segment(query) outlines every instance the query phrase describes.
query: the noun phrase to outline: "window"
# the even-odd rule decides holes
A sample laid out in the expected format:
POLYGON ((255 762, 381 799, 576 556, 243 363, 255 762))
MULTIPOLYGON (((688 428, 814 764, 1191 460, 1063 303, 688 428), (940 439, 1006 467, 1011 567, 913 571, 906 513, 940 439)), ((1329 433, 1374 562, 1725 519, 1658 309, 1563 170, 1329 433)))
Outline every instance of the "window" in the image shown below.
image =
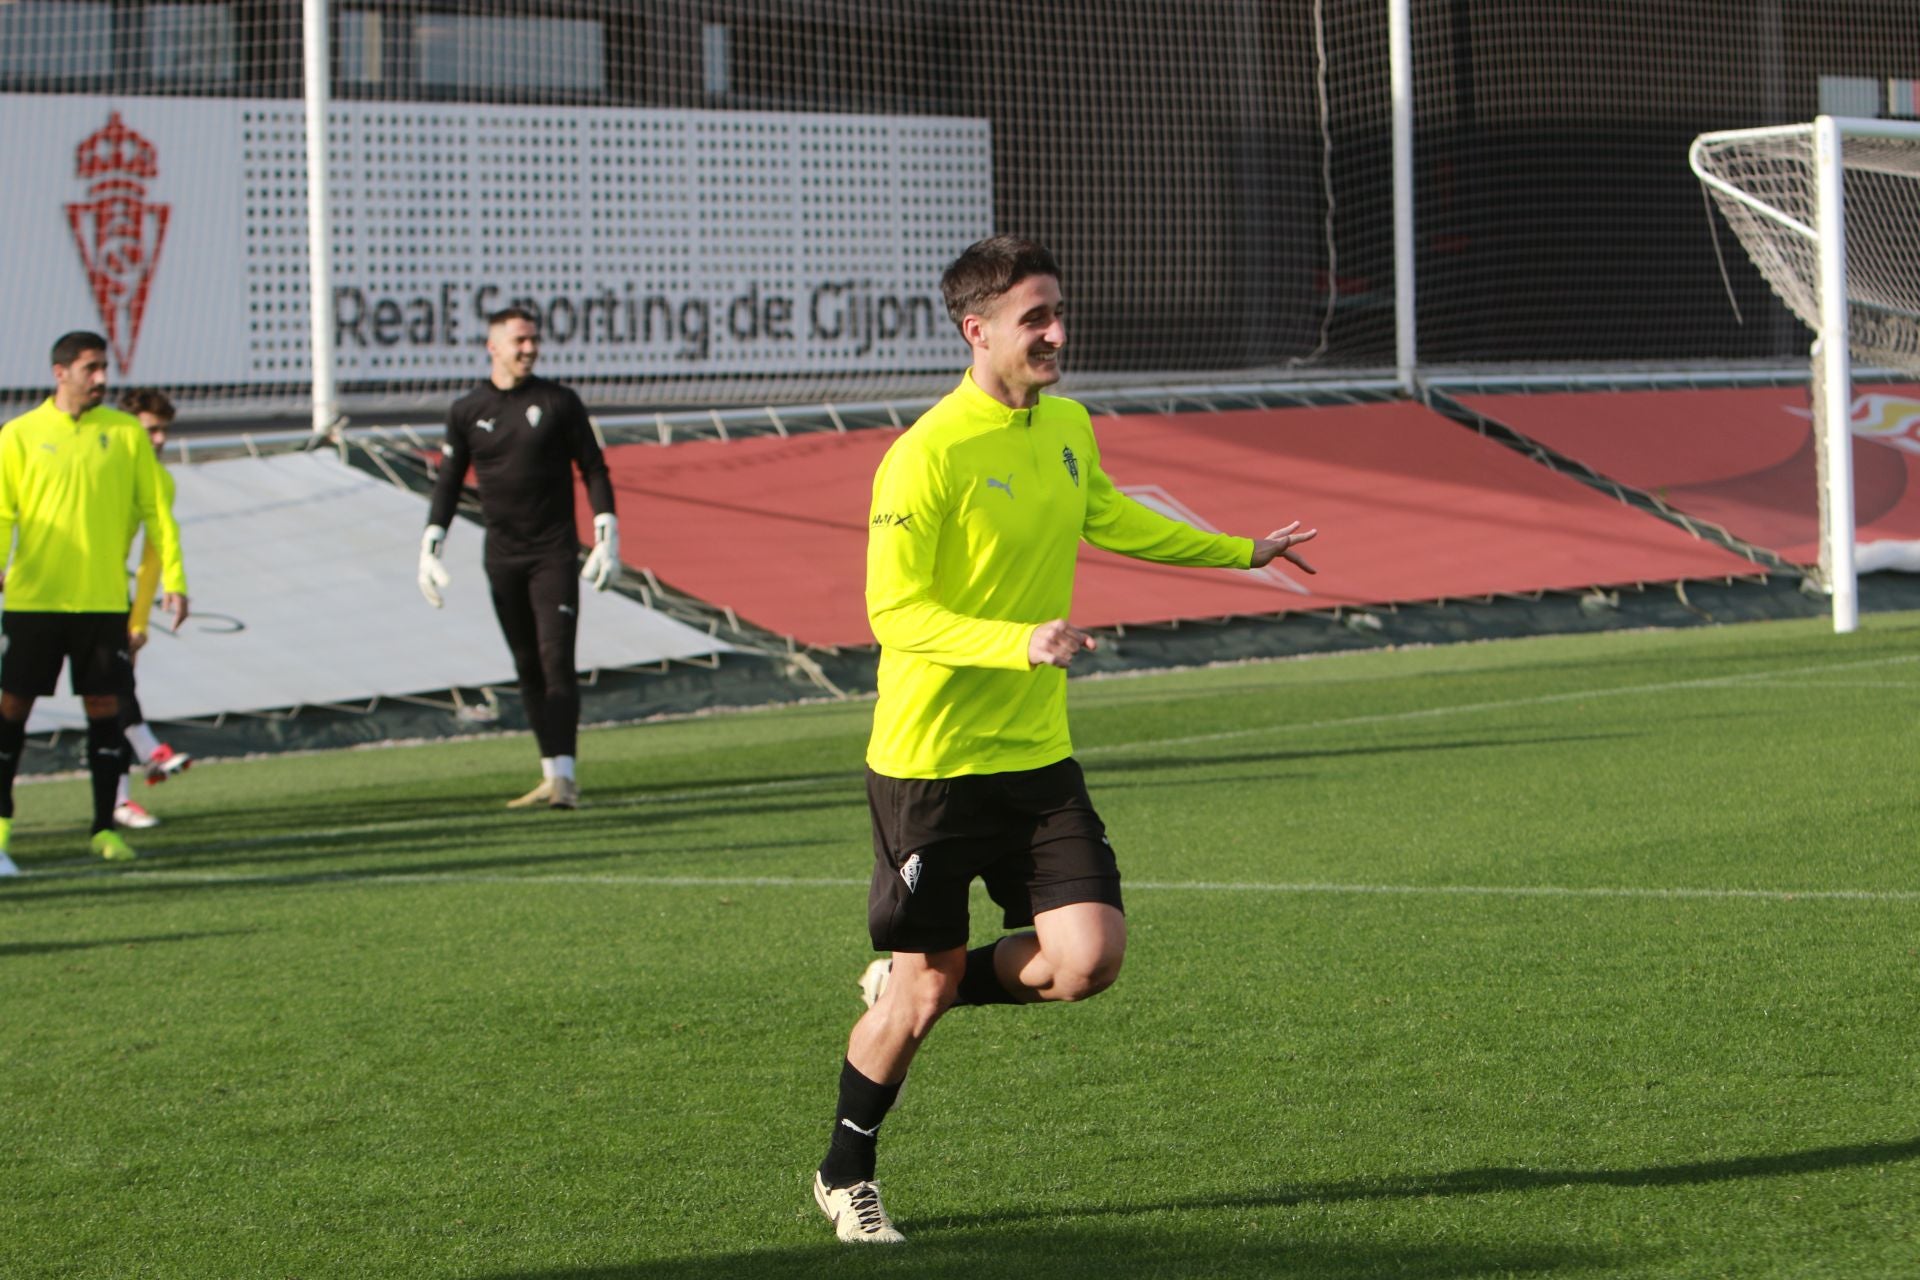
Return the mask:
POLYGON ((170 4, 152 4, 144 10, 145 63, 148 74, 156 81, 229 82, 235 78, 235 36, 231 7, 224 4, 170 4))
POLYGON ((550 18, 496 18, 437 13, 417 16, 414 29, 415 80, 420 86, 466 90, 517 90, 536 89, 599 93, 605 90, 602 24, 591 20, 550 18))
POLYGON ((714 96, 725 95, 731 91, 731 41, 730 28, 724 24, 708 23, 702 27, 703 85, 705 93, 714 96))
POLYGON ((45 0, 34 4, 0 3, 0 76, 9 81, 68 83, 76 80, 109 79, 114 69, 113 6, 109 3, 78 0, 45 0))
POLYGON ((387 78, 383 44, 386 25, 380 12, 349 10, 339 14, 335 54, 342 79, 354 84, 380 84, 387 78))

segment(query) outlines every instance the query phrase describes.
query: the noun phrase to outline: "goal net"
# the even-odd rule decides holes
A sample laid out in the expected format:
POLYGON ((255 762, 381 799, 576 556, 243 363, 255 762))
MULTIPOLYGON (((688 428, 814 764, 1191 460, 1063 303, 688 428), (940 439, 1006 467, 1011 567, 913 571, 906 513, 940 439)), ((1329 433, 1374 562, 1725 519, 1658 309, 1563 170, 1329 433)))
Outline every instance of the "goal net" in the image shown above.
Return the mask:
MULTIPOLYGON (((429 419, 484 369, 484 315, 514 303, 539 315, 543 372, 576 385, 598 412, 848 404, 943 395, 966 359, 939 295, 940 272, 969 243, 998 230, 1038 236, 1060 254, 1077 317, 1068 370, 1078 387, 1237 382, 1264 372, 1380 366, 1391 350, 1390 309, 1349 306, 1331 326, 1324 296, 1331 237, 1385 243, 1384 200, 1346 201, 1338 228, 1321 227, 1330 183, 1384 172, 1381 148, 1360 149, 1322 127, 1337 112, 1350 128, 1384 103, 1386 16, 1375 0, 1335 0, 1322 19, 1301 6, 1092 4, 1042 12, 1005 0, 966 10, 926 0, 567 0, 330 0, 325 182, 331 277, 323 307, 341 405, 361 423, 413 412, 429 419), (1349 98, 1320 102, 1321 73, 1349 98)), ((0 294, 36 300, 0 326, 0 412, 45 396, 47 346, 62 329, 94 328, 112 339, 115 385, 154 382, 183 399, 183 416, 296 411, 310 384, 309 189, 302 5, 273 0, 0 0, 0 189, 0 294)))
POLYGON ((1812 381, 1821 503, 1821 575, 1834 597, 1835 629, 1851 631, 1856 623, 1851 460, 1852 363, 1920 374, 1920 123, 1820 118, 1815 123, 1703 134, 1691 146, 1691 164, 1750 258, 1779 297, 1815 334, 1812 381))
MULTIPOLYGON (((325 190, 332 274, 318 303, 341 407, 359 423, 432 420, 485 366, 477 340, 486 308, 527 302, 545 322, 544 371, 575 384, 605 422, 624 414, 846 410, 941 393, 965 355, 938 302, 938 271, 970 240, 993 229, 1037 235, 1060 254, 1074 316, 1065 390, 1146 405, 1168 388, 1233 403, 1271 384, 1376 382, 1396 369, 1401 275, 1395 196, 1411 194, 1420 365, 1473 376, 1781 368, 1803 355, 1800 328, 1744 260, 1729 269, 1746 324, 1735 321, 1700 231, 1698 185, 1672 159, 1691 137, 1728 120, 1773 125, 1826 113, 1919 115, 1920 22, 1889 0, 1556 4, 1527 0, 1407 0, 1414 172, 1396 191, 1388 0, 1025 3, 1010 0, 329 0, 325 190), (1829 81, 1855 95, 1844 112, 1828 103, 1829 81)), ((49 342, 64 329, 93 328, 112 339, 114 385, 158 384, 182 403, 182 419, 302 417, 315 377, 303 8, 292 0, 0 0, 0 296, 32 303, 0 310, 0 416, 45 397, 49 342)))
MULTIPOLYGON (((1873 121, 1871 136, 1841 128, 1843 150, 1846 284, 1850 345, 1855 359, 1920 373, 1920 127, 1873 121)), ((1820 240, 1813 124, 1702 135, 1693 148, 1693 164, 1747 253, 1782 300, 1816 333, 1820 331, 1820 240)))

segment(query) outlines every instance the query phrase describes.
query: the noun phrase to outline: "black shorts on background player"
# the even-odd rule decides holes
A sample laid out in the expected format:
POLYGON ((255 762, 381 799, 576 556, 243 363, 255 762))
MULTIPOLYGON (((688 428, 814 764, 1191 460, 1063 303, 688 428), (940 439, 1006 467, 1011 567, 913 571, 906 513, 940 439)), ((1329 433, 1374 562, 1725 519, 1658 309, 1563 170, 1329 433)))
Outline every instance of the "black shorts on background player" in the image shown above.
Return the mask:
POLYGON ((73 692, 81 697, 118 694, 134 680, 128 644, 127 613, 9 611, 0 616, 8 646, 0 659, 0 689, 17 696, 37 698, 55 693, 62 664, 69 664, 73 692))

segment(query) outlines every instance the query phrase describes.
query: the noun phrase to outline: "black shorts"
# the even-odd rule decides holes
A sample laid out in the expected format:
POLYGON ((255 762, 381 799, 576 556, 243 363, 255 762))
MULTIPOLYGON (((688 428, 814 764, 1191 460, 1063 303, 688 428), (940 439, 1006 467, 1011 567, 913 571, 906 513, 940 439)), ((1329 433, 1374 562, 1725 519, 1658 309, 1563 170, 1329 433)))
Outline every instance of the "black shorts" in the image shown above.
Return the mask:
POLYGON ((1117 863, 1076 761, 1070 758, 1039 769, 941 779, 899 779, 867 771, 876 856, 869 901, 869 930, 876 951, 937 952, 965 946, 969 938, 968 895, 972 879, 981 877, 1010 929, 1031 925, 1036 913, 1086 901, 1123 908, 1117 863))
POLYGON ((54 694, 63 663, 71 662, 70 678, 73 691, 78 696, 118 695, 132 684, 132 671, 126 613, 5 611, 0 620, 6 641, 4 656, 0 656, 0 691, 17 696, 34 698, 54 694))

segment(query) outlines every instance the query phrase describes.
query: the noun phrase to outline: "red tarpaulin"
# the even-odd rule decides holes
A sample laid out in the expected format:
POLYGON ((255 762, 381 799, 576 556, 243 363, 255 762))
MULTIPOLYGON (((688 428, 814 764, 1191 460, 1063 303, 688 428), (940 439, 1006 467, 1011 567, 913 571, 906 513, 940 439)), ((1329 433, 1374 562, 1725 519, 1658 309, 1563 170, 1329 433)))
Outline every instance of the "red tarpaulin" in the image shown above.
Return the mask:
MULTIPOLYGON (((1115 482, 1158 508, 1240 535, 1261 535, 1297 517, 1322 531, 1301 550, 1320 574, 1191 569, 1145 564, 1084 547, 1072 621, 1098 626, 1710 577, 1752 572, 1748 562, 1492 443, 1415 404, 1393 404, 1096 419, 1104 465, 1115 482)), ((614 447, 608 451, 624 525, 624 559, 651 569, 661 581, 778 633, 815 645, 870 645, 863 600, 864 553, 872 471, 897 432, 866 430, 842 434, 614 447)))
MULTIPOLYGON (((1655 494, 1678 511, 1715 524, 1796 564, 1818 560, 1818 499, 1812 424, 1805 388, 1595 393, 1460 397, 1472 409, 1623 484, 1655 494)), ((1899 448, 1856 433, 1854 441, 1854 482, 1857 541, 1920 540, 1920 454, 1909 450, 1920 446, 1920 386, 1856 389, 1855 420, 1908 444, 1899 448)))

